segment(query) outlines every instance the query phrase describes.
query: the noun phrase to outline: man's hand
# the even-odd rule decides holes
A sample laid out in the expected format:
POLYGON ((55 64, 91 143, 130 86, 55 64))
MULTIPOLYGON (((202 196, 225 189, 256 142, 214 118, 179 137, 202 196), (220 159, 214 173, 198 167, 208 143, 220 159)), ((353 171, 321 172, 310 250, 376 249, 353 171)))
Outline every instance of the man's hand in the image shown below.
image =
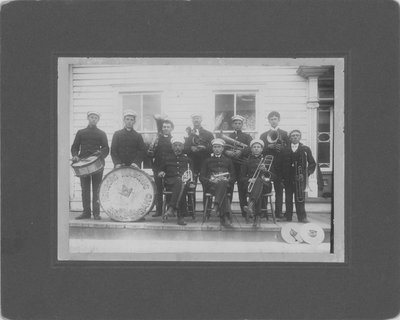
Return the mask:
POLYGON ((257 178, 251 178, 247 181, 250 183, 255 183, 256 179, 257 178))
POLYGON ((122 164, 116 164, 114 167, 115 169, 123 167, 122 166, 122 164))
POLYGON ((303 174, 299 174, 298 176, 297 174, 296 180, 299 181, 304 181, 304 175, 303 174))
POLYGON ((158 177, 162 178, 165 177, 165 172, 164 171, 160 171, 158 174, 158 177))
POLYGON ((79 161, 81 159, 77 156, 75 156, 72 158, 72 162, 75 163, 79 161))
POLYGON ((133 162, 130 166, 134 168, 136 168, 140 169, 138 165, 134 163, 133 162))

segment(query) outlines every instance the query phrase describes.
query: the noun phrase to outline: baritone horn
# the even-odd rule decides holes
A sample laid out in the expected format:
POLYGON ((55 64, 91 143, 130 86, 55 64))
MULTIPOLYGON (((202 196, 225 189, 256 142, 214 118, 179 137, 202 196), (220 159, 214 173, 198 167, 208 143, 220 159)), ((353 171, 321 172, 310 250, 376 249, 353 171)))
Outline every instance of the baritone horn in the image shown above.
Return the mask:
POLYGON ((250 148, 246 144, 229 137, 229 136, 222 134, 221 133, 220 138, 226 142, 225 147, 231 148, 232 149, 241 151, 247 148, 250 148))

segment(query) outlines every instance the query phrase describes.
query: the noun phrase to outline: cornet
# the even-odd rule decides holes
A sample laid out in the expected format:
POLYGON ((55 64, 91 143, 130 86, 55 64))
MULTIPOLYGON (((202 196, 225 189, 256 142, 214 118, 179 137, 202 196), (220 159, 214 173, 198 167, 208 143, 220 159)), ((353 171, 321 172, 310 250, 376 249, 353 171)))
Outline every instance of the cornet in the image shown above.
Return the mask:
POLYGON ((228 180, 229 178, 229 174, 230 176, 229 172, 223 172, 225 173, 212 174, 210 178, 210 180, 214 182, 222 180, 228 180))

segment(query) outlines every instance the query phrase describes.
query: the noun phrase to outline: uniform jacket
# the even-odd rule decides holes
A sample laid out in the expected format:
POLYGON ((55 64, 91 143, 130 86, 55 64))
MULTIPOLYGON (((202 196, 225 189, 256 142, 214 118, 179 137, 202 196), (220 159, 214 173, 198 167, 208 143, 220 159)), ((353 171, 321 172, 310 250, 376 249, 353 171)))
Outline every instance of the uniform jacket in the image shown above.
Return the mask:
POLYGON ((181 178, 185 171, 188 170, 188 164, 191 171, 193 170, 192 166, 192 162, 190 158, 185 154, 175 155, 175 153, 167 155, 165 159, 162 163, 160 167, 160 171, 164 171, 165 175, 164 180, 166 184, 172 184, 176 178, 181 178))
POLYGON ((194 132, 190 133, 189 137, 185 141, 184 152, 192 159, 195 172, 199 172, 203 163, 205 159, 209 157, 212 151, 211 141, 214 139, 214 135, 210 132, 201 127, 199 130, 199 135, 197 136, 194 132), (198 152, 192 152, 191 147, 198 145, 205 145, 206 149, 198 152), (195 143, 197 140, 198 144, 195 143))
POLYGON ((292 152, 291 145, 282 150, 281 155, 282 160, 280 163, 279 169, 283 178, 286 183, 295 182, 296 165, 301 166, 302 170, 306 177, 310 175, 314 172, 316 167, 316 163, 314 159, 310 147, 306 146, 299 142, 299 146, 296 152, 292 152))
MULTIPOLYGON (((228 136, 233 139, 240 142, 245 144, 248 146, 250 145, 251 140, 252 142, 252 137, 248 134, 243 132, 240 130, 230 133, 228 136)), ((249 156, 251 151, 250 152, 250 147, 248 147, 249 148, 244 149, 240 157, 241 159, 245 158, 249 156)))
MULTIPOLYGON (((246 163, 242 164, 241 166, 241 170, 240 175, 242 183, 247 183, 249 179, 253 177, 258 166, 260 162, 263 157, 262 155, 257 156, 253 155, 250 155, 247 159, 246 163)), ((270 171, 272 176, 271 179, 275 176, 274 172, 274 168, 275 167, 271 166, 270 171)))
POLYGON ((125 128, 115 132, 112 139, 111 148, 111 155, 114 165, 121 164, 126 165, 130 165, 134 163, 139 166, 143 160, 145 153, 145 145, 142 137, 139 133, 134 130, 129 131, 125 128))
POLYGON ((172 148, 171 139, 171 135, 170 135, 166 137, 163 135, 159 135, 157 145, 155 146, 153 160, 153 169, 155 172, 159 172, 161 167, 165 161, 169 156, 174 154, 172 148))
POLYGON ((97 128, 96 126, 92 127, 88 127, 78 131, 76 135, 73 143, 71 147, 71 152, 72 156, 77 156, 80 158, 86 158, 92 155, 97 151, 101 151, 102 159, 106 158, 109 152, 109 147, 107 137, 105 132, 97 128))
POLYGON ((236 179, 236 175, 232 160, 222 154, 219 158, 213 155, 205 160, 201 170, 200 177, 200 181, 207 184, 210 183, 210 178, 212 174, 217 174, 226 172, 230 173, 229 179, 229 183, 232 185, 236 179))

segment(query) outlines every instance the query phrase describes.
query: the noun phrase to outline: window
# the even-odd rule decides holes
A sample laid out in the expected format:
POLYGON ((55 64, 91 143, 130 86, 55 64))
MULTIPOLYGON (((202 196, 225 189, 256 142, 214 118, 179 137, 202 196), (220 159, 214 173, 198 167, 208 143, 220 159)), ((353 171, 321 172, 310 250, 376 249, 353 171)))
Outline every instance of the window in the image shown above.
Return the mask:
POLYGON ((215 94, 215 130, 218 131, 222 130, 227 131, 233 130, 231 123, 231 117, 234 115, 240 115, 245 118, 243 126, 243 131, 251 133, 255 133, 256 127, 256 94, 247 92, 243 93, 219 93, 215 94))
MULTIPOLYGON (((137 132, 141 133, 147 148, 156 137, 157 133, 157 126, 155 121, 152 115, 161 113, 161 93, 134 93, 130 94, 122 94, 122 112, 128 109, 134 110, 137 114, 136 122, 134 127, 137 132)), ((149 158, 146 158, 143 163, 142 168, 145 169, 151 168, 151 162, 149 158)))

